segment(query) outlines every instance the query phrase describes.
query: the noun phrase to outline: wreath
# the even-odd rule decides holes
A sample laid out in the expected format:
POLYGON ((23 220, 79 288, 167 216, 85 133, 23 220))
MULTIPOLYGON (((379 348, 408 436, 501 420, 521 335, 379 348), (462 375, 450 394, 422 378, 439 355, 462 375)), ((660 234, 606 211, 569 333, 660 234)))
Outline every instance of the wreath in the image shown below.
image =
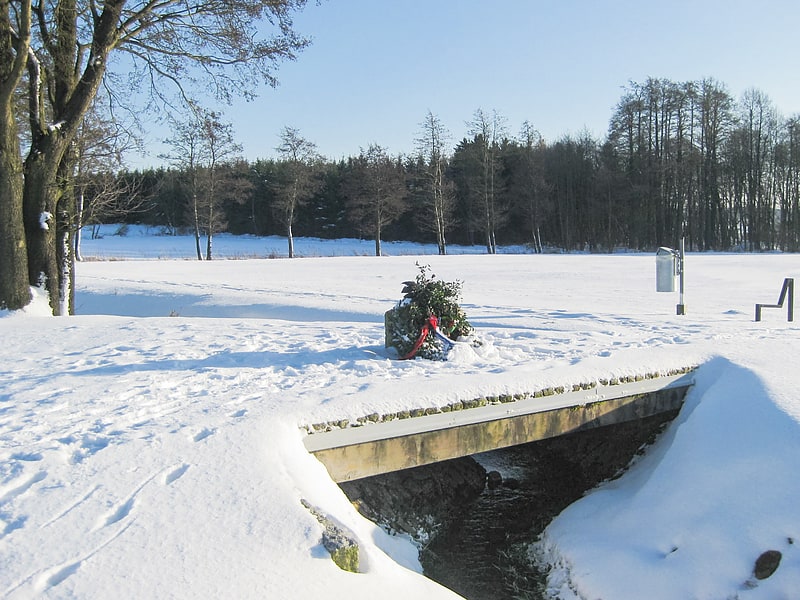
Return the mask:
POLYGON ((470 335, 473 329, 460 305, 462 282, 447 282, 437 279, 428 265, 423 266, 417 265, 420 271, 414 280, 403 282, 403 297, 394 308, 386 313, 386 346, 395 348, 401 358, 412 358, 416 356, 433 360, 444 360, 449 347, 448 340, 456 341, 459 337, 470 335))

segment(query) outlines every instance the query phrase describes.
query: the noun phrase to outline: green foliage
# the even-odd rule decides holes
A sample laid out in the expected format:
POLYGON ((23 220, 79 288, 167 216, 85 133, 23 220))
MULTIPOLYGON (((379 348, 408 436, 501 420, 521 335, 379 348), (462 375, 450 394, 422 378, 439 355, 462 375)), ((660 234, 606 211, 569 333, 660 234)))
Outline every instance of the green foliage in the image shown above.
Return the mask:
MULTIPOLYGON (((432 315, 438 317, 440 330, 453 340, 471 333, 473 329, 460 305, 462 282, 447 282, 436 279, 429 266, 418 265, 420 271, 414 281, 404 282, 404 298, 386 315, 387 345, 396 348, 400 356, 406 356, 415 345, 428 318, 432 315)), ((416 354, 420 357, 437 360, 444 359, 443 342, 430 334, 416 354)))

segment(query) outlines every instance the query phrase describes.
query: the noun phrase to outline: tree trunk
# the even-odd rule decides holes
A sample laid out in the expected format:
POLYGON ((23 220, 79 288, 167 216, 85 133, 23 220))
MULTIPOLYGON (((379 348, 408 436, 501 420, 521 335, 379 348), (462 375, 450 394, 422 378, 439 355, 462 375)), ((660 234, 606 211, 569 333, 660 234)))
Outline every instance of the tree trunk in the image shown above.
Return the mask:
MULTIPOLYGON (((13 117, 9 110, 4 110, 0 122, 0 309, 18 310, 29 304, 31 300, 28 276, 27 250, 23 220, 23 170, 16 128, 13 117)), ((8 109, 7 105, 3 102, 3 108, 8 109)))
POLYGON ((492 229, 490 211, 488 201, 488 197, 486 198, 485 213, 485 241, 488 254, 494 254, 493 231, 492 229))
POLYGON ((294 247, 292 226, 294 221, 294 208, 297 203, 297 179, 294 180, 294 190, 290 197, 286 215, 288 249, 288 258, 294 258, 294 247))
POLYGON ((207 236, 206 245, 206 260, 212 260, 212 256, 213 234, 209 229, 207 236))
POLYGON ((61 161, 57 177, 59 184, 59 190, 58 201, 56 205, 56 245, 55 249, 58 272, 58 297, 59 309, 57 314, 73 314, 74 310, 75 256, 72 241, 75 231, 76 200, 75 196, 74 175, 77 158, 74 145, 70 146, 61 161))
POLYGON ((197 259, 202 261, 203 257, 201 249, 200 240, 201 236, 200 231, 197 194, 193 192, 193 218, 194 232, 196 251, 197 259))
POLYGON ((74 313, 75 262, 74 247, 71 240, 75 228, 71 218, 74 213, 72 208, 73 202, 65 195, 59 205, 56 221, 56 261, 59 269, 58 276, 58 299, 59 307, 58 312, 53 314, 67 315, 74 313))
POLYGON ((209 204, 208 209, 208 225, 206 251, 206 260, 208 261, 212 260, 212 241, 214 230, 214 220, 215 216, 214 214, 215 192, 215 168, 212 166, 210 174, 210 187, 208 200, 209 204))
POLYGON ((81 248, 83 217, 85 198, 83 186, 82 185, 76 196, 75 229, 73 240, 73 250, 75 261, 82 262, 81 248))
POLYGON ((25 0, 16 6, 16 41, 12 35, 11 8, 7 1, 0 10, 0 309, 17 310, 27 306, 32 299, 28 278, 28 263, 23 214, 24 174, 17 126, 12 108, 14 103, 14 94, 25 69, 30 40, 31 10, 31 0, 25 0))
POLYGON ((58 196, 60 192, 57 181, 58 163, 53 164, 53 154, 52 143, 45 142, 39 146, 45 147, 44 152, 32 152, 25 164, 25 183, 23 197, 23 212, 28 254, 28 276, 30 285, 44 288, 48 294, 50 305, 54 315, 62 315, 60 298, 61 292, 60 283, 61 279, 56 250, 57 214, 58 196))
POLYGON ((437 238, 438 251, 439 255, 446 255, 445 217, 444 195, 441 189, 441 181, 436 186, 440 189, 435 195, 435 219, 437 238))

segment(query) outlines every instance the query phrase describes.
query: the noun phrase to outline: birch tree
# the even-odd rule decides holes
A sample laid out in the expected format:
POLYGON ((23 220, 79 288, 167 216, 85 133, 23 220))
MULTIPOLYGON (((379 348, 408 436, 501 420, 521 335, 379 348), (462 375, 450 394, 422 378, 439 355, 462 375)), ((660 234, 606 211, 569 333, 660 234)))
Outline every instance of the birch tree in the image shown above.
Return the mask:
POLYGON ((293 225, 295 220, 297 209, 308 201, 320 187, 319 170, 320 157, 314 143, 302 137, 298 129, 286 126, 280 134, 281 143, 276 149, 281 159, 279 175, 280 179, 276 187, 276 199, 274 207, 278 217, 284 225, 287 237, 289 259, 294 257, 293 225))
POLYGON ((505 121, 496 110, 489 114, 478 108, 475 113, 472 121, 468 123, 469 133, 473 136, 479 150, 479 159, 481 163, 481 186, 479 192, 482 198, 483 224, 487 253, 495 254, 497 249, 496 232, 499 227, 502 213, 498 203, 498 180, 500 140, 506 135, 505 121))
POLYGON ((433 230, 436 235, 439 255, 446 255, 447 235, 447 229, 453 219, 454 205, 453 185, 446 180, 445 173, 447 162, 446 145, 449 138, 449 133, 439 118, 429 110, 421 126, 421 131, 417 140, 417 150, 423 161, 425 178, 424 185, 424 193, 427 199, 422 217, 423 228, 433 230))
POLYGON ((222 121, 218 112, 198 110, 195 118, 174 124, 174 135, 165 142, 172 147, 173 152, 165 157, 185 173, 185 183, 190 199, 190 220, 193 227, 197 260, 213 260, 213 236, 224 228, 224 217, 221 207, 221 201, 224 195, 220 194, 220 168, 224 163, 234 161, 242 147, 235 142, 231 125, 222 121), (205 235, 205 251, 201 246, 201 238, 205 235))

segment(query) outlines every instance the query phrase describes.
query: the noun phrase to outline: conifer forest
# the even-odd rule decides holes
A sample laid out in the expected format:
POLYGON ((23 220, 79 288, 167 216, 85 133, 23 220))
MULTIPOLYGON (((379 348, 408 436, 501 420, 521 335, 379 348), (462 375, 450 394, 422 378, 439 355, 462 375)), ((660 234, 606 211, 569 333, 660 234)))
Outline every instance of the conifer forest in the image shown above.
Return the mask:
MULTIPOLYGON (((452 142, 436 114, 422 115, 415 153, 392 157, 376 143, 353 156, 335 162, 315 154, 311 133, 284 128, 277 158, 254 160, 178 160, 163 168, 119 173, 117 186, 130 192, 115 203, 116 214, 103 202, 92 215, 92 185, 87 186, 85 223, 106 219, 163 226, 166 232, 193 230, 205 236, 224 231, 236 234, 295 236, 374 238, 378 255, 381 239, 435 242, 444 254, 448 243, 483 245, 490 254, 501 244, 529 244, 533 250, 608 252, 617 249, 649 250, 685 238, 687 250, 800 251, 800 129, 797 117, 785 118, 777 113, 766 94, 751 89, 736 100, 715 80, 679 83, 657 79, 628 84, 611 116, 606 139, 595 139, 587 133, 546 142, 527 121, 514 133, 498 111, 476 110, 465 138, 452 142)), ((205 253, 198 244, 198 257, 211 258, 210 247, 205 253)), ((210 156, 213 152, 196 152, 195 157, 210 156)), ((237 148, 232 138, 226 149, 237 148)), ((182 147, 178 156, 189 156, 182 147)))

